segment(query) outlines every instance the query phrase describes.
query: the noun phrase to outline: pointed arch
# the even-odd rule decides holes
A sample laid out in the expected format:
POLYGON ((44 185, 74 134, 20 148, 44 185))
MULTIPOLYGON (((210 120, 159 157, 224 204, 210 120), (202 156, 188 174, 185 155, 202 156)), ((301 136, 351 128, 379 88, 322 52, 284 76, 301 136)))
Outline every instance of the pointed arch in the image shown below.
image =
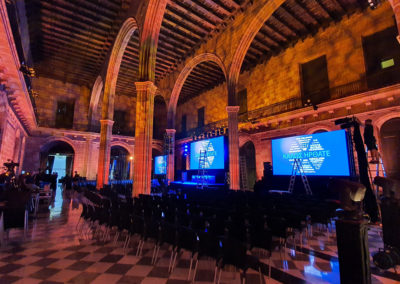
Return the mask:
POLYGON ((212 53, 205 53, 198 55, 189 61, 180 73, 174 85, 169 102, 168 109, 168 129, 174 129, 176 125, 174 125, 176 109, 180 93, 185 82, 187 78, 190 74, 193 69, 199 64, 203 62, 211 61, 215 63, 220 67, 223 72, 226 80, 227 79, 227 75, 225 66, 221 59, 216 55, 212 53))
POLYGON ((115 41, 109 58, 104 85, 104 90, 102 112, 102 119, 107 119, 112 120, 113 116, 114 106, 114 100, 117 80, 122 60, 123 55, 127 46, 132 35, 138 28, 137 21, 133 18, 128 18, 123 24, 117 36, 115 41))
POLYGON ((271 16, 286 0, 270 0, 261 8, 253 18, 246 31, 240 40, 239 44, 235 52, 230 66, 228 80, 227 79, 228 89, 228 105, 232 106, 236 106, 238 103, 236 95, 236 88, 238 81, 242 64, 249 48, 256 35, 263 25, 271 16))
POLYGON ((162 22, 167 4, 168 0, 149 0, 144 21, 143 28, 141 36, 141 45, 139 57, 139 81, 150 81, 154 82, 155 78, 155 73, 156 57, 158 44, 158 40, 162 22))
POLYGON ((101 76, 98 76, 94 84, 92 89, 89 107, 88 116, 88 121, 90 125, 93 125, 93 121, 96 116, 99 102, 102 90, 103 90, 103 81, 101 76))

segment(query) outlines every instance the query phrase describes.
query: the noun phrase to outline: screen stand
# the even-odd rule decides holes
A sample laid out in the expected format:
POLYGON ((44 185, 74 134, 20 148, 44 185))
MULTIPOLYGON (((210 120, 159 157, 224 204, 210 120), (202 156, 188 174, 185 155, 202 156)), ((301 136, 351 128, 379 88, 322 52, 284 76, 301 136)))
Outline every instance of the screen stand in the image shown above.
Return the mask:
POLYGON ((336 221, 337 243, 339 260, 340 280, 341 284, 355 284, 353 283, 367 284, 371 284, 370 260, 369 256, 367 220, 359 219, 355 220, 343 218, 336 221))

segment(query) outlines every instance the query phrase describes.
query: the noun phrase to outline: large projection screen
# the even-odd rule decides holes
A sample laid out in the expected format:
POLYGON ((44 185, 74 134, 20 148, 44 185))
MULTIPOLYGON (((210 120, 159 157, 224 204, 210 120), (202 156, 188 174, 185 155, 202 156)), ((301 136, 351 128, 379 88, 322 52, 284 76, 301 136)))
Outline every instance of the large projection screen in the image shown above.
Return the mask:
POLYGON ((345 130, 339 130, 337 131, 326 132, 315 134, 289 137, 272 140, 272 148, 273 170, 273 175, 292 175, 293 163, 296 158, 300 160, 305 174, 312 176, 350 176, 349 158, 348 154, 346 134, 345 130))
POLYGON ((205 160, 205 169, 224 169, 225 163, 224 156, 224 136, 214 138, 193 142, 190 145, 190 170, 199 170, 199 165, 200 151, 206 150, 207 156, 205 160))
POLYGON ((158 156, 154 157, 154 174, 158 175, 162 175, 166 174, 166 170, 167 156, 165 155, 161 156, 158 156))

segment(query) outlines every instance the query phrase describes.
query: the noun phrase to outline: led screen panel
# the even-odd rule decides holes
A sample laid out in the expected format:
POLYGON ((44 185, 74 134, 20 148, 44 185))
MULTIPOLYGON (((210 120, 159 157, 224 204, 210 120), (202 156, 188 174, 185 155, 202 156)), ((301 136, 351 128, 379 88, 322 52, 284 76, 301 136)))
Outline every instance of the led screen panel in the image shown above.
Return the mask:
POLYGON ((167 156, 165 155, 163 156, 156 156, 154 159, 154 174, 159 175, 161 175, 166 174, 167 156))
POLYGON ((315 134, 289 137, 272 140, 272 148, 273 170, 273 175, 292 175, 293 162, 296 158, 300 160, 306 175, 315 176, 350 176, 349 158, 348 154, 346 134, 345 130, 334 131, 315 134))
POLYGON ((206 151, 206 156, 204 164, 204 169, 224 169, 225 162, 224 158, 225 154, 224 149, 224 136, 214 138, 193 142, 190 145, 190 169, 195 170, 199 169, 199 165, 200 151, 206 151))

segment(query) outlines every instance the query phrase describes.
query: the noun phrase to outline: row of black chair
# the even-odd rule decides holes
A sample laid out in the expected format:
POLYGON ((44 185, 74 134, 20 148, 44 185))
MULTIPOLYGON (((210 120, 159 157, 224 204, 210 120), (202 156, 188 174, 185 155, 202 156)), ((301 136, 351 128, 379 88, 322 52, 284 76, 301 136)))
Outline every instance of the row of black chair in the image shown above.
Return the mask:
POLYGON ((123 248, 129 247, 130 242, 134 237, 138 237, 137 255, 141 255, 144 243, 148 240, 152 240, 155 244, 151 263, 156 263, 160 247, 165 243, 172 247, 169 269, 170 273, 174 268, 178 254, 183 250, 191 251, 191 259, 188 277, 190 279, 193 261, 195 261, 193 280, 195 279, 198 261, 200 257, 206 256, 216 260, 216 268, 215 279, 219 278, 216 273, 226 264, 231 264, 241 269, 245 272, 249 266, 260 271, 261 267, 260 262, 247 254, 247 249, 258 248, 271 252, 272 248, 272 236, 279 237, 279 245, 286 245, 287 237, 294 236, 295 230, 301 233, 306 226, 306 221, 313 220, 312 216, 316 217, 318 222, 328 223, 334 212, 336 205, 331 202, 323 202, 306 197, 296 197, 275 195, 257 196, 251 193, 228 191, 191 191, 162 197, 143 195, 134 199, 128 197, 121 200, 115 195, 103 192, 107 197, 91 192, 85 192, 87 202, 83 202, 82 218, 89 222, 89 230, 95 234, 103 225, 105 229, 101 236, 104 241, 108 238, 112 228, 117 228, 114 239, 115 243, 122 233, 127 232, 123 248))

